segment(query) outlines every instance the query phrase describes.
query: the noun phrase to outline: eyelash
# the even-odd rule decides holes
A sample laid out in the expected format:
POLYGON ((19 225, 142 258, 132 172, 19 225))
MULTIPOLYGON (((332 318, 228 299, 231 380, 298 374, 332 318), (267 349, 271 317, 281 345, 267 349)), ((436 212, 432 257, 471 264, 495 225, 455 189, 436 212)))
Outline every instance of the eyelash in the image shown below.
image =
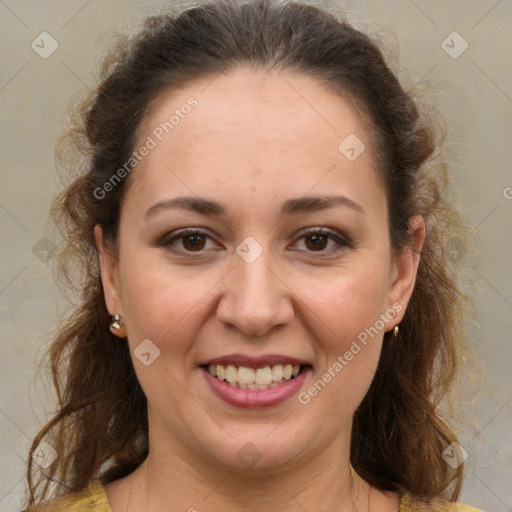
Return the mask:
MULTIPOLYGON (((325 228, 315 228, 301 233, 298 239, 303 239, 313 235, 323 235, 334 241, 338 244, 338 248, 316 251, 305 251, 312 254, 317 254, 321 256, 325 255, 329 255, 334 252, 338 252, 344 248, 353 248, 353 245, 347 236, 325 228)), ((165 247, 170 247, 175 241, 186 238, 187 236, 198 235, 203 236, 212 240, 214 239, 203 231, 191 228, 186 228, 166 235, 158 242, 158 246, 165 247)), ((184 250, 182 251, 188 254, 202 254, 206 249, 202 249, 198 251, 193 251, 184 250)), ((181 250, 170 249, 180 253, 181 250)))

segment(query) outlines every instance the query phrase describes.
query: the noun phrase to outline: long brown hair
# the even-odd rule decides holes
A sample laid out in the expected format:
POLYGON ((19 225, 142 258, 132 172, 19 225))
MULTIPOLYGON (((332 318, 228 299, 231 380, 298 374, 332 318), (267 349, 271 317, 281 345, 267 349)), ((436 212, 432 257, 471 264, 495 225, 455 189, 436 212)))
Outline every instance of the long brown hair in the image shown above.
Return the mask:
POLYGON ((146 399, 136 377, 127 345, 110 334, 93 231, 96 224, 101 224, 107 242, 116 247, 121 204, 130 182, 129 175, 105 194, 97 192, 129 161, 136 144, 138 127, 157 95, 195 80, 246 65, 259 70, 289 70, 309 75, 355 103, 370 127, 379 175, 385 185, 389 214, 390 240, 395 251, 409 243, 408 221, 415 213, 425 216, 427 233, 418 271, 417 282, 397 339, 386 333, 377 373, 354 418, 351 451, 351 465, 370 484, 382 490, 407 491, 426 498, 442 496, 455 501, 461 488, 463 465, 453 470, 443 460, 442 451, 457 439, 438 407, 448 394, 456 377, 460 358, 462 298, 444 249, 459 220, 446 201, 446 169, 439 155, 439 133, 433 120, 419 107, 411 92, 404 89, 374 40, 328 10, 302 2, 214 0, 197 3, 193 7, 148 18, 137 35, 121 40, 105 59, 99 85, 73 109, 72 123, 58 145, 58 159, 70 173, 69 182, 52 205, 52 214, 66 241, 58 259, 63 280, 79 292, 79 303, 57 334, 48 354, 58 399, 58 411, 37 435, 31 447, 27 473, 30 506, 50 497, 51 481, 59 484, 54 494, 64 494, 85 488, 93 478, 102 478, 103 484, 131 473, 148 454, 148 423, 146 399), (57 451, 58 458, 45 470, 36 467, 31 456, 44 440, 57 451))

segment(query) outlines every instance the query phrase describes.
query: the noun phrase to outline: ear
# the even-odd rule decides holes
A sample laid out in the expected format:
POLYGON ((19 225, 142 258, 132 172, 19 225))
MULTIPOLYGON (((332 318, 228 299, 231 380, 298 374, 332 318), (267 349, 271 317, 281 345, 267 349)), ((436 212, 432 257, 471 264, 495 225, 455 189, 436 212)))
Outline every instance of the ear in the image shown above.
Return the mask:
POLYGON ((123 316, 122 306, 120 298, 119 279, 119 275, 117 258, 113 255, 110 249, 106 246, 101 226, 97 224, 94 229, 95 240, 99 255, 100 268, 106 306, 110 315, 118 314, 123 316))
POLYGON ((410 242, 404 247, 393 257, 392 264, 390 289, 388 295, 388 308, 391 308, 393 304, 399 304, 402 306, 399 311, 397 307, 393 308, 397 313, 394 319, 394 325, 389 327, 392 328, 400 323, 404 316, 409 301, 414 289, 422 249, 425 239, 426 232, 424 218, 420 215, 415 215, 409 222, 410 242))

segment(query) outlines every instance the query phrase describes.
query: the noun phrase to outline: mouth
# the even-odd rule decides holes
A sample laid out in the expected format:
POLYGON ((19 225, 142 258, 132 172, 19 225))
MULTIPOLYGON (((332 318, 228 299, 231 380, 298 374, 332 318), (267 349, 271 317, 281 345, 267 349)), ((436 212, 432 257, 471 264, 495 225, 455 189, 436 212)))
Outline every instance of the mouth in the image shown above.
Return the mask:
POLYGON ((246 366, 236 366, 232 364, 225 365, 218 364, 201 365, 213 377, 221 381, 224 381, 234 388, 249 390, 265 390, 274 388, 298 377, 309 365, 278 364, 270 366, 270 365, 254 368, 246 366))
POLYGON ((230 405, 239 408, 262 408, 276 406, 288 400, 299 392, 302 387, 306 385, 307 379, 314 367, 306 361, 282 355, 264 355, 257 357, 248 356, 241 354, 233 354, 207 361, 200 365, 202 371, 208 386, 215 396, 230 405))

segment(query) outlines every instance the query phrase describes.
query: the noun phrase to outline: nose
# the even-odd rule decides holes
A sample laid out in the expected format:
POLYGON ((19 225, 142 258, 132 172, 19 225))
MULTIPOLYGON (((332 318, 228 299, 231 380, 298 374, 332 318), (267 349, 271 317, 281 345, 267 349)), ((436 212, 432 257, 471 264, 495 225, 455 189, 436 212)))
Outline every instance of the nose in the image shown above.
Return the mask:
POLYGON ((292 300, 293 293, 287 285, 284 278, 277 265, 271 265, 271 258, 267 257, 270 251, 265 251, 254 261, 249 263, 235 253, 234 258, 234 266, 223 281, 224 289, 216 311, 218 320, 226 326, 235 327, 248 336, 264 336, 277 326, 289 323, 294 318, 294 312, 292 300))

